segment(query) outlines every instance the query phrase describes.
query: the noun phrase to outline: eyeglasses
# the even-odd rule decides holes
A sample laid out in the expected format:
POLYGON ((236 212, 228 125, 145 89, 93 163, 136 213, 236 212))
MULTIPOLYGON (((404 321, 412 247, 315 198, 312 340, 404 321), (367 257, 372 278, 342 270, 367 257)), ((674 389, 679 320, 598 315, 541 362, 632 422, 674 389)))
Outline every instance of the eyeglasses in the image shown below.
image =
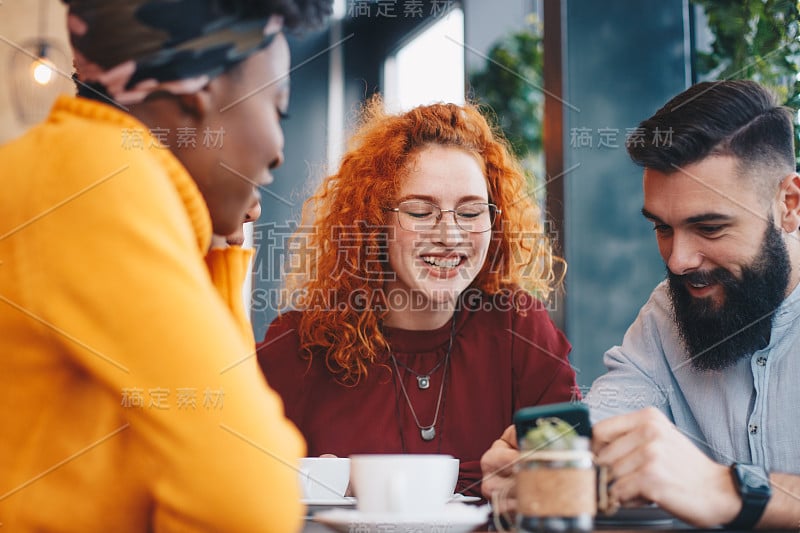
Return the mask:
POLYGON ((502 212, 495 204, 481 202, 469 203, 458 206, 454 209, 441 209, 438 205, 422 200, 407 200, 400 203, 394 208, 387 208, 388 211, 396 212, 400 227, 409 231, 428 231, 434 229, 440 222, 444 213, 453 213, 455 223, 461 230, 473 233, 483 233, 491 229, 498 214, 502 212))

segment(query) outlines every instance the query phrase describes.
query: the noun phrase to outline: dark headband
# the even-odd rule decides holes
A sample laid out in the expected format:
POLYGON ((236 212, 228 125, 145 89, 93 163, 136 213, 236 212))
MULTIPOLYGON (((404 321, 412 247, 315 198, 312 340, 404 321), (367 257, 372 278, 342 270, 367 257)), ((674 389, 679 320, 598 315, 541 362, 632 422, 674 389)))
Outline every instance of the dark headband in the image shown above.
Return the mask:
POLYGON ((267 47, 282 28, 281 16, 255 16, 243 14, 243 10, 221 5, 236 3, 208 0, 69 0, 68 27, 75 58, 76 78, 85 88, 79 92, 86 94, 86 86, 122 104, 132 104, 140 102, 153 92, 160 91, 182 94, 197 92, 211 80, 258 51, 267 47))

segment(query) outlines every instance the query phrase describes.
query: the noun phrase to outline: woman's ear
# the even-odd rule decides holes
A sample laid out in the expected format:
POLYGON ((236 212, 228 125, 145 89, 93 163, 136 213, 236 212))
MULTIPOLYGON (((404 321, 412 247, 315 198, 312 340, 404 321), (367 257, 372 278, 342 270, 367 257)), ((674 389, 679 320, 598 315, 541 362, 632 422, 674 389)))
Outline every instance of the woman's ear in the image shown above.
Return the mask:
POLYGON ((213 97, 207 85, 199 91, 189 94, 176 95, 177 100, 180 107, 181 111, 190 116, 197 122, 203 122, 212 110, 213 102, 213 97))
POLYGON ((800 175, 793 173, 784 178, 781 183, 779 197, 780 226, 788 233, 793 233, 800 229, 800 175))

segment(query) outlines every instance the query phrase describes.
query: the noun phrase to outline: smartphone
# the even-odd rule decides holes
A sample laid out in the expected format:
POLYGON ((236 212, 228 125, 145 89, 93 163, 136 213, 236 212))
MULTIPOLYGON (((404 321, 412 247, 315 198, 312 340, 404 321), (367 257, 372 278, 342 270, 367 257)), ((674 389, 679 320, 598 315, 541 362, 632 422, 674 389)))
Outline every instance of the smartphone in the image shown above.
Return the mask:
POLYGON ((589 410, 585 404, 580 402, 565 402, 553 404, 520 408, 514 415, 513 422, 516 428, 518 445, 529 429, 537 425, 537 420, 544 418, 558 418, 573 426, 578 435, 591 438, 592 434, 589 410))

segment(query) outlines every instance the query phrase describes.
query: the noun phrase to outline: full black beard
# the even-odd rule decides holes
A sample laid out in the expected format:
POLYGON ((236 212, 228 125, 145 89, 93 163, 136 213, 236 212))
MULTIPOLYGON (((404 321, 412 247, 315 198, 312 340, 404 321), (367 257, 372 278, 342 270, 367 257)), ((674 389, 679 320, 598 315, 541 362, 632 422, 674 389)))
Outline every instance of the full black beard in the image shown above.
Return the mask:
POLYGON ((729 367, 768 345, 775 311, 785 298, 791 267, 787 250, 779 229, 775 227, 770 217, 759 254, 753 262, 742 269, 741 279, 737 279, 731 272, 723 268, 680 275, 674 274, 667 269, 670 295, 680 336, 684 343, 693 368, 698 371, 721 370, 729 367), (718 309, 710 298, 694 299, 684 285, 688 283, 719 282, 724 290, 724 300, 718 309))

